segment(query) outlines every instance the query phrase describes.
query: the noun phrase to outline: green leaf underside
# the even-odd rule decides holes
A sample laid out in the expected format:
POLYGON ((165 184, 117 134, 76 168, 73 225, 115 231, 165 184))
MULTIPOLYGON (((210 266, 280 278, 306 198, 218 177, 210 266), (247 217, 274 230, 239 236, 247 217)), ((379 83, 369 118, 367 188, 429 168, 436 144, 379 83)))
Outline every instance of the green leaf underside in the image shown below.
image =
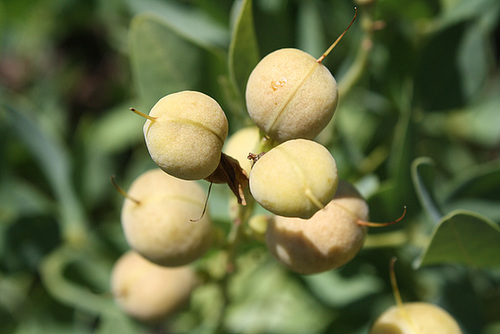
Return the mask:
POLYGON ((464 172, 453 181, 446 190, 444 196, 445 202, 450 202, 465 198, 485 198, 498 199, 498 189, 500 186, 500 160, 497 160, 476 166, 464 172))
POLYGON ((431 241, 419 263, 418 266, 423 266, 436 264, 451 263, 460 264, 477 268, 499 266, 500 262, 500 227, 486 218, 472 211, 456 211, 445 217, 436 228, 432 237, 431 241))
POLYGON ((434 222, 438 223, 443 216, 435 198, 433 189, 434 175, 434 163, 430 158, 422 157, 415 160, 412 165, 412 179, 421 205, 434 222))

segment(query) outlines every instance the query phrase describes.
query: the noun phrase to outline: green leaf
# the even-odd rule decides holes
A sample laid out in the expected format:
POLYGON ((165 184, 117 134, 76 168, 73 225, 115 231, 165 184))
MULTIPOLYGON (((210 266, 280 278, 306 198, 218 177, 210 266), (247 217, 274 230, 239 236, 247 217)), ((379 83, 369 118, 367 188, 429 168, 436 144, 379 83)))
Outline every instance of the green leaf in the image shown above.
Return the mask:
POLYGON ((230 290, 234 292, 231 306, 228 310, 226 324, 229 332, 240 333, 267 333, 271 332, 278 333, 322 333, 327 321, 333 318, 332 313, 327 313, 324 307, 314 299, 300 283, 281 266, 277 265, 273 260, 267 257, 256 263, 255 257, 258 253, 254 251, 253 256, 247 255, 240 257, 240 271, 234 277, 230 290))
POLYGON ((398 212, 405 205, 410 209, 416 202, 411 182, 411 165, 415 155, 415 129, 416 127, 411 106, 410 95, 411 83, 403 86, 403 93, 398 104, 399 113, 398 122, 394 131, 393 143, 391 149, 388 168, 392 177, 390 181, 393 185, 392 199, 394 207, 398 207, 398 212))
POLYGON ((474 98, 483 86, 494 64, 490 60, 491 50, 489 44, 489 32, 485 30, 481 24, 477 23, 470 26, 465 32, 459 47, 457 57, 457 61, 459 68, 461 79, 463 93, 469 101, 474 98))
POLYGON ((422 157, 414 160, 412 164, 412 180, 417 193, 418 198, 422 206, 426 212, 435 223, 439 222, 442 217, 442 213, 436 200, 434 192, 434 163, 431 158, 422 157))
POLYGON ((40 310, 39 314, 33 315, 22 320, 19 325, 13 333, 23 334, 40 333, 63 334, 71 333, 74 334, 84 334, 89 332, 85 328, 76 326, 73 324, 67 324, 57 319, 56 315, 50 314, 51 315, 43 314, 40 310))
POLYGON ((417 61, 415 75, 415 86, 416 96, 421 106, 427 110, 443 110, 461 107, 467 102, 462 86, 463 82, 457 60, 457 55, 459 54, 462 40, 467 27, 466 23, 461 23, 456 25, 445 28, 433 34, 424 47, 420 48, 419 60, 417 61))
POLYGON ((448 10, 443 10, 439 25, 440 28, 453 25, 461 21, 471 20, 477 18, 482 20, 487 19, 493 24, 487 28, 495 28, 497 20, 493 19, 489 19, 489 16, 496 17, 500 14, 500 3, 496 0, 474 0, 476 1, 465 0, 459 1, 448 10))
POLYGON ((461 107, 475 98, 481 90, 486 82, 489 74, 494 70, 491 36, 497 24, 500 13, 500 2, 493 0, 480 0, 476 1, 462 1, 451 10, 445 13, 437 25, 438 29, 434 32, 426 46, 421 51, 420 62, 417 67, 416 90, 425 108, 431 110, 440 110, 461 107))
POLYGON ((445 202, 452 202, 459 198, 478 198, 489 199, 498 201, 498 190, 500 187, 500 159, 477 166, 458 175, 450 184, 445 193, 445 202))
POLYGON ((253 69, 260 59, 254 26, 254 22, 252 10, 252 0, 243 0, 240 5, 240 10, 233 29, 232 37, 229 52, 229 69, 231 77, 237 87, 241 97, 245 97, 245 91, 248 78, 253 69))
POLYGON ((150 14, 139 14, 132 20, 130 32, 130 55, 133 75, 139 98, 140 107, 149 109, 162 97, 173 92, 189 89, 196 89, 200 81, 203 70, 203 62, 201 50, 195 45, 185 39, 170 27, 166 21, 156 15, 150 14))
POLYGON ((443 206, 444 212, 451 212, 457 210, 468 210, 473 211, 479 214, 483 215, 496 222, 500 222, 500 206, 498 200, 491 199, 491 200, 475 198, 465 198, 463 199, 457 199, 443 206))
MULTIPOLYGON (((463 140, 469 141, 475 144, 487 147, 496 148, 500 140, 500 127, 497 125, 500 124, 500 95, 496 93, 491 98, 487 98, 476 104, 470 105, 465 109, 451 114, 447 121, 450 132, 455 136, 463 140)), ((498 83, 495 92, 498 92, 500 83, 498 83)))
POLYGON ((112 312, 108 312, 102 315, 100 321, 99 326, 95 333, 98 334, 132 334, 137 333, 142 331, 137 321, 135 321, 123 311, 117 309, 112 312))
MULTIPOLYGON (((338 132, 338 136, 342 142, 342 149, 345 149, 350 161, 352 165, 356 166, 362 170, 368 167, 360 166, 366 158, 365 152, 371 149, 374 141, 373 139, 378 128, 384 125, 379 123, 373 112, 367 112, 365 105, 359 104, 360 99, 368 99, 367 104, 373 105, 375 102, 365 95, 354 92, 342 101, 342 108, 341 112, 335 114, 335 119, 328 126, 320 135, 334 137, 334 131, 338 132), (333 129, 328 129, 328 127, 336 127, 333 129), (359 131, 362 127, 363 131, 359 131)), ((332 153, 338 150, 341 148, 332 147, 332 153)))
POLYGON ((380 1, 379 5, 380 9, 384 11, 386 17, 395 16, 404 20, 410 21, 414 21, 421 20, 432 17, 433 13, 433 6, 430 1, 426 1, 412 0, 403 2, 398 0, 383 0, 385 1, 380 1))
POLYGON ((18 137, 26 146, 38 163, 50 184, 58 201, 58 206, 63 233, 65 239, 73 243, 80 243, 84 241, 86 230, 86 219, 83 208, 78 198, 72 185, 70 158, 67 150, 51 137, 43 132, 42 128, 36 124, 36 120, 14 109, 7 106, 3 106, 7 120, 18 137))
POLYGON ((500 264, 500 227, 488 219, 474 212, 461 210, 463 211, 456 211, 445 217, 436 228, 433 235, 430 243, 423 255, 418 266, 423 266, 436 264, 451 263, 460 264, 477 268, 499 266, 500 264))
POLYGON ((7 172, 5 176, 0 177, 0 224, 5 224, 10 223, 22 216, 32 216, 48 214, 52 212, 52 203, 50 197, 35 187, 30 183, 7 172))
POLYGON ((380 279, 370 274, 361 273, 352 277, 343 277, 339 271, 328 271, 320 274, 304 276, 303 278, 318 299, 330 306, 338 308, 345 307, 358 301, 370 295, 382 292, 382 283, 380 279))
POLYGON ((115 107, 104 114, 99 119, 94 121, 85 136, 85 138, 88 138, 86 144, 92 149, 96 149, 105 154, 110 155, 122 152, 143 140, 143 134, 142 130, 145 120, 133 113, 129 111, 130 101, 115 107))
POLYGON ((202 11, 172 2, 149 0, 128 0, 129 7, 135 14, 143 13, 156 14, 158 18, 164 22, 168 22, 170 27, 186 39, 199 46, 208 48, 214 45, 227 46, 229 38, 227 31, 223 26, 218 24, 202 11))
POLYGON ((321 12, 318 1, 308 0, 306 1, 302 1, 298 3, 298 18, 297 22, 298 28, 298 48, 301 50, 317 57, 319 57, 325 50, 326 41, 325 40, 324 28, 322 22, 321 12))

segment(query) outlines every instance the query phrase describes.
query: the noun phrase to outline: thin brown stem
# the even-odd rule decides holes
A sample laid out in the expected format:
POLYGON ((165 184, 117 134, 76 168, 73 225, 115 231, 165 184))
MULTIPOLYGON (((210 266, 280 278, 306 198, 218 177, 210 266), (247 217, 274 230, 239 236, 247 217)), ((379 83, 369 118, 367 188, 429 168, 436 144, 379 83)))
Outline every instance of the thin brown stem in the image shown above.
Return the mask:
POLYGON ((390 276, 391 284, 394 296, 397 306, 403 317, 407 320, 410 325, 414 330, 416 329, 411 318, 405 308, 401 297, 400 291, 398 287, 397 281, 395 273, 395 263, 397 260, 396 256, 391 259, 390 266, 390 276))
POLYGON ((138 205, 140 204, 140 201, 132 197, 128 194, 116 183, 114 174, 110 178, 110 180, 115 189, 124 197, 134 202, 138 205))
POLYGON ((355 20, 358 12, 357 7, 354 7, 355 11, 354 17, 353 18, 348 26, 344 31, 332 44, 317 60, 318 63, 321 63, 323 60, 333 49, 340 41, 351 26, 355 20))
POLYGON ((397 283, 397 281, 395 273, 395 269, 394 269, 397 258, 393 257, 390 262, 390 276, 391 284, 396 303, 398 307, 402 308, 403 304, 399 289, 397 283))
POLYGON ((404 210, 402 215, 398 218, 395 220, 391 222, 368 222, 360 220, 357 221, 358 225, 372 227, 380 227, 387 226, 395 224, 399 222, 405 217, 407 210, 406 211, 406 206, 404 206, 404 210))
POLYGON ((360 80, 365 73, 369 64, 369 56, 374 44, 374 36, 375 28, 380 29, 382 25, 378 22, 375 24, 374 18, 375 4, 360 5, 362 9, 361 26, 364 31, 364 35, 359 49, 354 61, 345 74, 338 83, 340 97, 344 98, 360 80))
POLYGON ((213 183, 214 182, 210 182, 208 190, 206 199, 204 205, 203 210, 200 217, 197 219, 190 219, 191 222, 197 222, 201 220, 205 214, 207 209, 208 203, 208 202, 210 195, 213 183))

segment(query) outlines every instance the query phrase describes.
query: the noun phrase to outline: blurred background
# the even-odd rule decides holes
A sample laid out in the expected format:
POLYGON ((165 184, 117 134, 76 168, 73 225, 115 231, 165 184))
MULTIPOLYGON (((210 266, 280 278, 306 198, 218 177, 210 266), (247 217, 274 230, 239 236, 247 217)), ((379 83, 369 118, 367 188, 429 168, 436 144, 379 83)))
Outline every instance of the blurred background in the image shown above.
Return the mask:
MULTIPOLYGON (((500 8, 498 0, 316 0, 193 1, 143 0, 1 0, 0 5, 0 333, 203 333, 213 330, 221 304, 216 285, 206 284, 195 291, 188 306, 159 326, 149 326, 128 318, 114 303, 108 285, 113 262, 128 249, 120 224, 120 210, 123 200, 108 180, 112 174, 124 189, 143 171, 154 167, 145 147, 142 131, 143 120, 128 110, 130 106, 147 112, 161 96, 183 89, 197 89, 214 97, 224 109, 230 122, 230 134, 250 123, 245 111, 243 95, 246 78, 259 59, 279 47, 297 47, 318 58, 349 24, 358 5, 358 19, 324 62, 339 82, 340 103, 332 122, 316 139, 329 148, 336 159, 342 177, 354 183, 368 200, 372 221, 391 221, 400 215, 405 204, 408 211, 403 223, 370 230, 365 247, 352 262, 339 270, 311 276, 295 275, 280 266, 257 240, 243 246, 238 256, 239 271, 231 282, 231 301, 222 324, 224 333, 367 333, 371 324, 394 300, 389 279, 389 260, 397 255, 396 273, 404 301, 423 301, 438 304, 452 314, 466 333, 500 333, 500 8)), ((230 195, 224 186, 215 186, 208 205, 213 219, 223 231, 232 223, 226 206, 230 195)), ((198 265, 208 267, 218 264, 215 248, 198 265)))

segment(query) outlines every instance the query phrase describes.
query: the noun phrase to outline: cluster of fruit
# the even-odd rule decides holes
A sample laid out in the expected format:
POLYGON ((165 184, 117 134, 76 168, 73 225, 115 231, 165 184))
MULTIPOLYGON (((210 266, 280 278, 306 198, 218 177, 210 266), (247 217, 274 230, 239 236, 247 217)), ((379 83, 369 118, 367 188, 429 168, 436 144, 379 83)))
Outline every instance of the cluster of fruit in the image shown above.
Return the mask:
MULTIPOLYGON (((228 131, 228 121, 220 105, 210 97, 197 91, 183 91, 167 95, 158 101, 148 115, 135 111, 147 119, 144 128, 145 139, 150 156, 159 168, 146 172, 135 180, 127 193, 122 212, 122 225, 128 243, 138 255, 157 265, 167 267, 185 266, 203 255, 210 246, 213 232, 209 214, 203 214, 199 220, 192 221, 204 211, 205 193, 196 180, 236 183, 241 192, 236 193, 240 203, 247 203, 242 192, 248 185, 252 199, 273 214, 266 231, 266 242, 270 252, 290 269, 303 274, 317 273, 339 267, 352 259, 362 246, 367 228, 357 223, 368 218, 368 206, 351 184, 339 180, 335 160, 327 149, 313 140, 332 118, 338 101, 337 83, 330 72, 321 62, 304 52, 294 49, 283 49, 271 53, 260 62, 249 77, 246 98, 249 115, 258 127, 243 129, 235 133, 224 147, 228 131)), ((115 295, 123 296, 128 289, 119 284, 130 284, 131 280, 119 279, 124 271, 116 270, 115 295)))
POLYGON ((338 103, 337 82, 321 61, 329 51, 317 59, 297 49, 281 49, 268 55, 255 67, 248 80, 245 97, 249 116, 257 126, 237 131, 224 146, 228 132, 228 121, 221 107, 214 99, 200 92, 183 91, 164 96, 151 110, 149 115, 133 110, 147 119, 143 130, 149 154, 159 168, 145 173, 136 179, 127 193, 122 212, 122 224, 126 238, 133 251, 119 260, 113 273, 113 292, 119 302, 131 315, 144 320, 155 320, 170 313, 187 300, 196 283, 195 275, 188 265, 203 255, 210 246, 213 238, 213 228, 209 214, 205 213, 206 195, 196 180, 228 183, 241 205, 246 205, 245 190, 248 185, 250 197, 271 213, 265 233, 266 244, 271 254, 288 268, 300 274, 313 274, 337 268, 351 260, 362 247, 367 230, 368 205, 353 185, 339 178, 335 160, 326 148, 313 140, 330 122, 338 103), (148 309, 143 301, 149 299, 156 299, 148 309), (145 279, 163 283, 146 285, 145 279), (169 281, 180 285, 173 289, 169 281))
MULTIPOLYGON (((246 98, 249 115, 258 127, 240 130, 253 137, 238 147, 231 138, 224 154, 222 150, 228 133, 228 121, 219 104, 209 96, 196 91, 182 91, 163 97, 152 109, 144 126, 144 133, 149 153, 160 169, 143 174, 136 180, 129 191, 123 210, 122 221, 126 237, 132 248, 151 261, 166 266, 187 264, 203 254, 209 243, 211 231, 207 214, 194 224, 188 222, 202 210, 204 194, 194 180, 220 180, 220 170, 238 170, 243 177, 234 181, 244 190, 248 182, 251 197, 274 215, 267 230, 267 244, 271 252, 290 269, 303 274, 312 274, 339 267, 351 259, 361 247, 366 233, 366 227, 359 223, 368 219, 368 206, 354 187, 345 181, 339 183, 337 167, 334 159, 326 148, 313 140, 331 119, 337 105, 338 95, 336 81, 326 67, 307 53, 294 49, 282 49, 268 55, 255 68, 248 81, 246 98), (251 165, 245 165, 249 153, 253 158, 251 165), (267 152, 261 150, 263 141, 268 148, 267 152)), ((233 138, 241 136, 238 131, 233 138)))

